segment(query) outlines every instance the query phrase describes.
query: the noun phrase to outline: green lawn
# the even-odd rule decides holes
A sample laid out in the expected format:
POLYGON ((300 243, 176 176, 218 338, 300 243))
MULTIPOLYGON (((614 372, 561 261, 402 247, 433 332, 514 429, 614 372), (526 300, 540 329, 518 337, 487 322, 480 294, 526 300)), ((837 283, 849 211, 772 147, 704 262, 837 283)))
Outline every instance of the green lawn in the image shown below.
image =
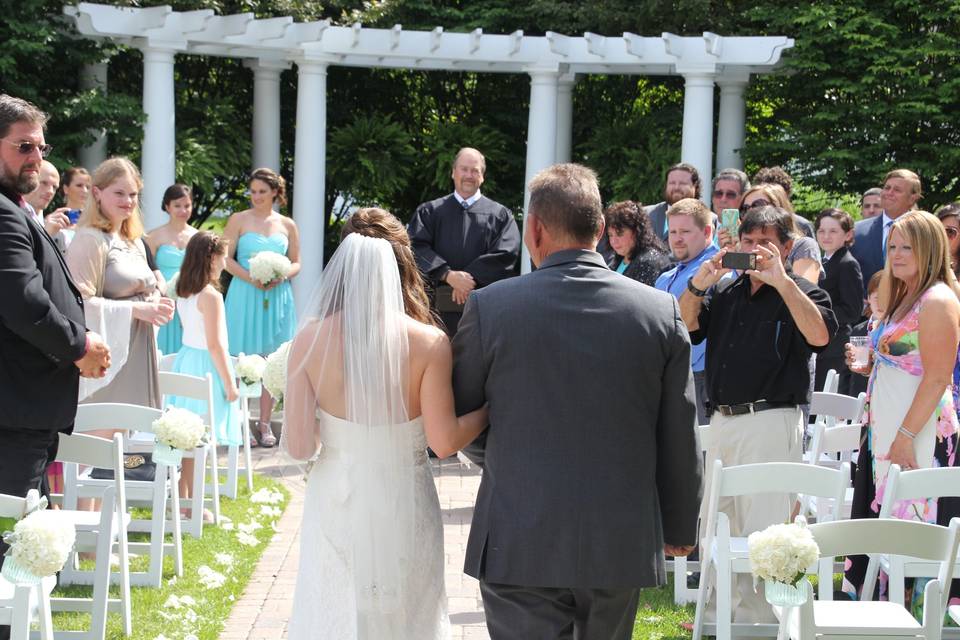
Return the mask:
MULTIPOLYGON (((280 484, 270 479, 255 475, 254 492, 264 489, 282 494, 283 502, 273 505, 253 503, 249 492, 243 487, 237 501, 221 498, 221 513, 229 519, 222 528, 206 525, 199 541, 185 534, 183 538, 184 577, 173 579, 173 558, 164 559, 164 579, 160 589, 137 587, 131 589, 133 640, 154 640, 159 637, 177 640, 193 635, 200 640, 216 640, 234 604, 240 597, 260 557, 274 533, 273 527, 288 502, 288 493, 280 484), (255 545, 242 544, 241 539, 252 542, 251 534, 257 541, 255 545), (248 525, 249 534, 242 534, 240 525, 248 525), (218 585, 221 575, 224 579, 222 585, 218 585)), ((55 613, 53 620, 55 630, 85 629, 89 627, 90 615, 79 613, 55 613)), ((119 640, 123 638, 119 614, 109 614, 106 637, 110 640, 119 640)), ((53 596, 87 597, 92 587, 72 586, 56 590, 53 596)), ((132 571, 146 569, 147 557, 130 558, 132 571)))
POLYGON ((641 591, 640 602, 634 627, 633 640, 682 640, 691 638, 691 633, 682 629, 680 625, 685 622, 693 623, 695 608, 693 604, 682 607, 676 606, 673 602, 673 577, 671 573, 667 586, 657 589, 646 589, 641 591))

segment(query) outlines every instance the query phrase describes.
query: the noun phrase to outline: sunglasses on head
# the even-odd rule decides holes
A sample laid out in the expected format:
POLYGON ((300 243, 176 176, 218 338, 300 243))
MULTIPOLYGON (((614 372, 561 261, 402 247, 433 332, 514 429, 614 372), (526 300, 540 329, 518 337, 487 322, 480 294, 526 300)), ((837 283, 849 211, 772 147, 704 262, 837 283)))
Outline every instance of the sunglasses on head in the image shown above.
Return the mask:
POLYGON ((749 204, 745 203, 741 205, 740 210, 741 214, 744 214, 751 210, 755 208, 767 206, 772 205, 769 201, 765 199, 758 199, 753 202, 749 204))
POLYGON ((30 142, 14 142, 3 140, 5 142, 10 145, 17 147, 20 154, 25 155, 29 155, 33 153, 35 149, 39 150, 41 157, 46 158, 53 149, 52 145, 46 144, 37 144, 30 142))
POLYGON ((736 199, 740 196, 740 192, 731 191, 715 190, 712 197, 717 198, 736 199))

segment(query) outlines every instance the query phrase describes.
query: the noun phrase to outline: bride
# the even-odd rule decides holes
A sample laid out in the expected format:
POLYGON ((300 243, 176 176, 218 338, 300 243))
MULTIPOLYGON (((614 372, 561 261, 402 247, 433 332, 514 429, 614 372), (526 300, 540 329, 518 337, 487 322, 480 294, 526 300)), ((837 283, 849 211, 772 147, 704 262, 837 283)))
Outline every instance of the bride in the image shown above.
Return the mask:
POLYGON ((444 583, 444 550, 439 504, 425 450, 427 445, 441 457, 451 455, 474 439, 486 425, 486 408, 457 419, 451 383, 452 355, 448 339, 434 322, 405 228, 393 215, 381 209, 369 208, 356 211, 345 225, 343 241, 329 263, 290 350, 283 436, 287 453, 297 461, 311 460, 301 532, 301 554, 289 635, 290 640, 327 638, 339 640, 438 640, 449 636, 444 583))

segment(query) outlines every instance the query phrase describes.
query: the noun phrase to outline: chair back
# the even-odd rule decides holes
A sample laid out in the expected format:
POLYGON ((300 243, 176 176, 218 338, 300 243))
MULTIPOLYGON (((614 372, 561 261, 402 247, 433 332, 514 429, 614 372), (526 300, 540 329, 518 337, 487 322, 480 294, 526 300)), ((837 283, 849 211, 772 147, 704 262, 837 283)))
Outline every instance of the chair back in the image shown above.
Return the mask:
POLYGON ((811 415, 817 416, 817 421, 823 420, 828 427, 840 422, 854 422, 860 420, 865 402, 865 393, 855 398, 844 394, 825 392, 813 392, 810 407, 811 415))
POLYGON ((213 391, 214 387, 212 375, 208 373, 202 377, 166 371, 159 371, 159 378, 160 393, 164 398, 164 402, 168 401, 170 396, 176 396, 205 402, 207 409, 205 413, 197 412, 209 428, 207 432, 210 445, 214 447, 217 446, 214 414, 213 391))
POLYGON ((163 414, 160 409, 133 404, 119 403, 90 403, 78 405, 74 426, 74 432, 84 432, 109 428, 132 431, 153 432, 153 422, 163 414))
POLYGON ((0 493, 0 517, 5 518, 21 519, 27 511, 33 508, 33 506, 39 503, 40 497, 39 492, 35 489, 30 489, 25 497, 21 497, 0 493))
POLYGON ((728 497, 769 493, 794 493, 841 500, 849 481, 849 470, 844 477, 840 470, 814 466, 809 464, 780 462, 748 464, 724 468, 718 460, 714 466, 714 479, 717 483, 717 497, 728 497))
POLYGON ((820 391, 828 393, 837 393, 839 386, 839 375, 835 369, 829 369, 825 377, 823 387, 820 391))
POLYGON ((56 460, 64 463, 64 507, 75 510, 77 506, 79 465, 113 470, 114 476, 113 481, 105 481, 104 491, 109 489, 116 505, 118 515, 122 517, 126 510, 127 501, 124 477, 123 450, 123 435, 115 432, 111 440, 79 433, 68 434, 60 433, 56 460))
POLYGON ((888 471, 885 493, 879 514, 879 518, 889 518, 895 503, 903 500, 936 499, 943 497, 960 497, 960 467, 951 467, 920 469, 904 471, 898 465, 892 464, 888 471))
POLYGON ((171 371, 175 360, 177 355, 175 352, 170 354, 165 354, 160 357, 158 361, 158 368, 160 372, 167 371, 171 371))
MULTIPOLYGON (((820 549, 820 557, 826 558, 830 557, 881 553, 914 557, 939 562, 938 580, 941 585, 949 585, 953 573, 960 536, 960 518, 952 518, 949 527, 920 522, 886 518, 872 518, 825 522, 814 524, 809 527, 820 549)), ((941 611, 945 611, 950 590, 948 586, 942 589, 941 611)))

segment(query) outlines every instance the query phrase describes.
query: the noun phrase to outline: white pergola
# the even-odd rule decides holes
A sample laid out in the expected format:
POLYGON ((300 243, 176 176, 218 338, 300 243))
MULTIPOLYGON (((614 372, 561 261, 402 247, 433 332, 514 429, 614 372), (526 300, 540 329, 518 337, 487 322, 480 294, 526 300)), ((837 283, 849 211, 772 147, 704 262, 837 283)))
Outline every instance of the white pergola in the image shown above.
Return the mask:
MULTIPOLYGON (((507 35, 484 34, 481 28, 468 33, 447 33, 441 26, 429 31, 408 31, 399 24, 390 29, 330 25, 329 21, 297 23, 290 17, 256 19, 252 13, 218 16, 211 10, 178 12, 167 6, 130 8, 84 3, 63 7, 83 36, 119 41, 143 51, 143 106, 146 117, 142 150, 143 206, 148 228, 164 222, 160 202, 163 189, 175 181, 175 133, 174 66, 176 53, 242 58, 254 74, 253 166, 280 167, 280 72, 296 64, 298 76, 294 170, 293 214, 301 231, 303 274, 294 282, 301 301, 322 270, 324 219, 326 116, 326 78, 329 65, 529 74, 531 87, 526 154, 526 181, 546 166, 571 159, 572 88, 579 74, 683 75, 685 82, 681 160, 694 165, 707 182, 713 174, 714 86, 721 88, 716 156, 718 167, 743 167, 739 152, 744 142, 745 111, 744 92, 751 74, 768 73, 778 65, 782 51, 794 45, 790 37, 725 37, 709 32, 690 38, 667 33, 655 38, 626 33, 616 37, 588 33, 575 37, 547 31, 546 36, 525 36, 521 30, 507 35)), ((524 248, 524 271, 530 265, 524 248)))

